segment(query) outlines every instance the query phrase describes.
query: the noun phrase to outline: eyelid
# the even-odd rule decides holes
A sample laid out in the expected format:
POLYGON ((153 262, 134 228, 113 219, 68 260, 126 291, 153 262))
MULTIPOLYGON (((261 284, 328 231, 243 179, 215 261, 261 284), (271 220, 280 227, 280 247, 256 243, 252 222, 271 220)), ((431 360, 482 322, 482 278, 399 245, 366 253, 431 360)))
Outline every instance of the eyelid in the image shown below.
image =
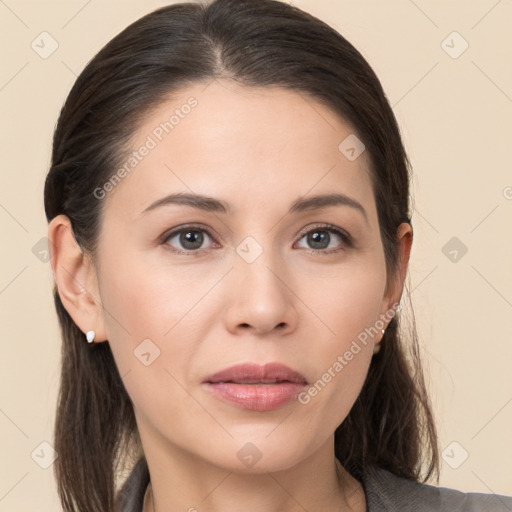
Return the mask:
POLYGON ((295 235, 301 237, 306 234, 316 229, 320 230, 323 229, 329 231, 333 231, 341 236, 351 240, 352 238, 349 233, 342 229, 334 225, 327 223, 323 223, 315 223, 311 224, 304 228, 295 235))

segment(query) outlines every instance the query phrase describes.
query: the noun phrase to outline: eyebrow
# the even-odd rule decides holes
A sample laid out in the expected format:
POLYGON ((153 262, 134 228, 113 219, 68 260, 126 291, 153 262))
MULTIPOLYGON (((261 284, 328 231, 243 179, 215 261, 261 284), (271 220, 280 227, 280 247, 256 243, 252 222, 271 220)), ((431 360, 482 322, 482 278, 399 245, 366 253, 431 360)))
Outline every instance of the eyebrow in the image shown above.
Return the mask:
POLYGON ((302 197, 296 200, 290 207, 289 213, 293 213, 307 211, 335 206, 348 206, 360 212, 368 224, 368 217, 365 209, 358 201, 344 194, 333 193, 331 194, 318 195, 307 198, 302 197))
MULTIPOLYGON (((190 193, 174 193, 157 200, 148 206, 142 213, 146 213, 160 207, 173 204, 184 205, 210 212, 227 214, 231 212, 231 208, 227 202, 209 196, 190 193)), ((368 224, 368 217, 365 209, 358 201, 344 194, 334 193, 307 197, 301 197, 292 203, 288 213, 297 213, 335 206, 347 206, 355 209, 360 212, 368 224)))

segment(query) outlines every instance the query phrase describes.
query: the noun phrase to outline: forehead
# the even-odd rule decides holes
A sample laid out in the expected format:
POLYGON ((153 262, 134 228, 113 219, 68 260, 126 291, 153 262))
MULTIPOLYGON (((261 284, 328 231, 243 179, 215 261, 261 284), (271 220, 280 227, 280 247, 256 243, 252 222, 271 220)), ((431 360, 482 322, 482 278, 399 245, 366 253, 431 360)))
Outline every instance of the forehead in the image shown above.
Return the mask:
POLYGON ((332 191, 335 187, 338 191, 351 195, 371 211, 373 202, 368 159, 365 152, 355 159, 347 157, 345 141, 357 140, 353 129, 330 109, 304 94, 277 87, 256 88, 243 86, 231 81, 215 80, 209 83, 198 83, 173 93, 172 97, 159 104, 148 113, 132 139, 131 150, 119 168, 124 167, 123 177, 107 199, 131 219, 152 201, 170 192, 190 192, 228 199, 235 209, 249 206, 248 199, 252 204, 267 208, 281 201, 290 202, 302 195, 332 191))

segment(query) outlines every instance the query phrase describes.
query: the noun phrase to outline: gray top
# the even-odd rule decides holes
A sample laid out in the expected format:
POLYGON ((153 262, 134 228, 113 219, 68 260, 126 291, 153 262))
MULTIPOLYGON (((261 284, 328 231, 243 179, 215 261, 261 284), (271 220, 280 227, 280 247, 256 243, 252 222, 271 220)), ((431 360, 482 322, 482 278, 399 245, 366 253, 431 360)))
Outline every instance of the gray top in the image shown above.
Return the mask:
MULTIPOLYGON (((466 492, 419 483, 402 478, 380 468, 374 468, 366 473, 362 482, 365 492, 367 504, 367 512, 387 512, 402 511, 425 512, 443 511, 450 512, 512 512, 512 497, 502 495, 466 492)), ((144 497, 150 478, 146 460, 144 458, 138 461, 122 488, 119 497, 119 512, 142 512, 144 497)))

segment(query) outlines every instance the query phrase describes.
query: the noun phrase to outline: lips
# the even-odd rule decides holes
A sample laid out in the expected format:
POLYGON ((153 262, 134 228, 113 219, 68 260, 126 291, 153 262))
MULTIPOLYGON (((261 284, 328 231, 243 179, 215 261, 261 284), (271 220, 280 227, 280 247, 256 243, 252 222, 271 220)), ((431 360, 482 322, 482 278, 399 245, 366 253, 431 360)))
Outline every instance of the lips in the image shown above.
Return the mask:
POLYGON ((300 384, 307 384, 305 377, 298 372, 293 370, 285 365, 278 363, 268 363, 264 365, 259 365, 251 363, 236 365, 216 373, 206 378, 204 382, 214 383, 227 382, 242 384, 271 384, 279 382, 290 382, 300 384))
POLYGON ((278 408, 290 402, 308 385, 304 376, 288 367, 279 363, 269 363, 263 366, 251 363, 247 363, 233 366, 209 376, 202 383, 204 387, 218 398, 240 408, 263 412, 278 408))

